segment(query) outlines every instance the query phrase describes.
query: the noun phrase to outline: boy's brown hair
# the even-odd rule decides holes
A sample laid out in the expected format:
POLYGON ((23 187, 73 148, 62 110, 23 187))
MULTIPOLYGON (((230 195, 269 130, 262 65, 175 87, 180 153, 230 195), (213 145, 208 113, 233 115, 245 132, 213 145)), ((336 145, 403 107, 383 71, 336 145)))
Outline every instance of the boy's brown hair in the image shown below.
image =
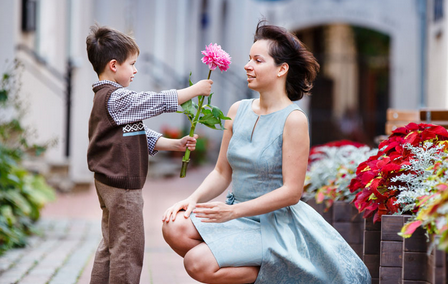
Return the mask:
POLYGON ((104 70, 109 61, 115 59, 120 65, 130 56, 134 54, 139 54, 139 48, 133 38, 121 32, 106 26, 100 26, 96 24, 90 27, 91 32, 86 39, 88 58, 92 65, 95 72, 100 75, 104 70))

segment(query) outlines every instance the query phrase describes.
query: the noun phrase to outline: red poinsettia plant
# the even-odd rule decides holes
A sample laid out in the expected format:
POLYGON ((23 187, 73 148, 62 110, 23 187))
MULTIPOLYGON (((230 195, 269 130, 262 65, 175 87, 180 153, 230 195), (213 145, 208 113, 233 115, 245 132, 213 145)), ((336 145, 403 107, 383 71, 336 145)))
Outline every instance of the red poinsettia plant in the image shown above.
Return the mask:
POLYGON ((387 139, 380 143, 378 153, 372 156, 358 166, 356 173, 356 177, 352 179, 349 187, 351 192, 359 191, 356 195, 353 201, 359 212, 364 212, 363 217, 366 218, 373 217, 374 222, 380 221, 382 215, 398 213, 403 209, 402 204, 397 203, 397 197, 400 193, 399 187, 403 187, 402 181, 396 178, 406 172, 406 167, 411 165, 411 159, 415 156, 407 145, 415 147, 422 147, 426 143, 432 143, 435 145, 440 141, 448 140, 448 133, 446 129, 438 125, 410 123, 404 127, 397 128, 387 139))
POLYGON ((344 139, 344 140, 331 141, 323 144, 318 145, 311 147, 309 155, 308 166, 309 166, 315 161, 323 157, 319 155, 323 153, 322 149, 324 148, 322 147, 341 147, 350 145, 355 147, 358 148, 367 146, 368 145, 358 142, 344 139))

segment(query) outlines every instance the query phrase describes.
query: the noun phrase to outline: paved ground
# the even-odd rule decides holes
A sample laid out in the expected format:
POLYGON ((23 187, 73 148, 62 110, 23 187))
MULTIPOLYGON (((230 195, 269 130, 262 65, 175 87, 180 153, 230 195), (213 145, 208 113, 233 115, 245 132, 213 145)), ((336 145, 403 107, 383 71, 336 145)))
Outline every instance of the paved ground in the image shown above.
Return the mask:
MULTIPOLYGON (((43 211, 39 226, 40 234, 31 238, 30 243, 26 248, 12 250, 0 257, 0 284, 84 284, 89 283, 92 264, 93 255, 101 238, 100 227, 101 212, 93 185, 87 190, 63 194, 59 194, 56 202, 47 205, 43 211)), ((148 179, 143 191, 145 204, 144 210, 146 238, 146 247, 144 265, 141 284, 188 284, 199 283, 190 278, 183 268, 182 258, 176 255, 164 241, 161 232, 161 217, 165 209, 177 201, 189 195, 200 183, 211 170, 211 165, 202 168, 190 169, 186 178, 181 179, 177 177, 162 179, 148 179)), ((224 194, 217 199, 224 200, 224 194)))

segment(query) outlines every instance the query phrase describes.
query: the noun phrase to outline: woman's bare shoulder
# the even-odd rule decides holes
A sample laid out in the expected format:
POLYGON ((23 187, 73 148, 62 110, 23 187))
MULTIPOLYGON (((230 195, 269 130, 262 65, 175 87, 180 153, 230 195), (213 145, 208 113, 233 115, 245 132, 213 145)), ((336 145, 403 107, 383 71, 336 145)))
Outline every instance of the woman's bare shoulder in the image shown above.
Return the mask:
POLYGON ((295 128, 293 129, 304 127, 308 128, 308 119, 304 112, 303 112, 300 110, 293 110, 288 116, 286 120, 285 127, 286 128, 295 128))
POLYGON ((235 117, 238 110, 239 106, 241 103, 241 101, 236 101, 238 102, 233 103, 231 107, 229 108, 228 115, 229 117, 233 118, 235 117))

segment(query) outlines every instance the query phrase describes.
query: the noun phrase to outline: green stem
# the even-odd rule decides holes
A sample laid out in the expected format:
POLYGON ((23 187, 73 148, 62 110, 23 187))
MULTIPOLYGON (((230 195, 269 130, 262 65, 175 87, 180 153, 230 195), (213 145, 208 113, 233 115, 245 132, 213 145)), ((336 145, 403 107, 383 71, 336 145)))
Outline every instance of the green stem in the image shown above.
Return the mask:
MULTIPOLYGON (((199 116, 202 110, 203 103, 205 98, 204 96, 198 96, 198 109, 196 114, 192 122, 192 127, 191 125, 189 136, 192 137, 194 136, 194 133, 196 126, 198 122, 199 116)), ((186 172, 187 168, 190 158, 190 153, 191 151, 187 148, 184 155, 182 160, 182 164, 180 176, 182 178, 186 176, 186 172)), ((207 80, 209 80, 211 75, 212 70, 209 70, 207 80)))

